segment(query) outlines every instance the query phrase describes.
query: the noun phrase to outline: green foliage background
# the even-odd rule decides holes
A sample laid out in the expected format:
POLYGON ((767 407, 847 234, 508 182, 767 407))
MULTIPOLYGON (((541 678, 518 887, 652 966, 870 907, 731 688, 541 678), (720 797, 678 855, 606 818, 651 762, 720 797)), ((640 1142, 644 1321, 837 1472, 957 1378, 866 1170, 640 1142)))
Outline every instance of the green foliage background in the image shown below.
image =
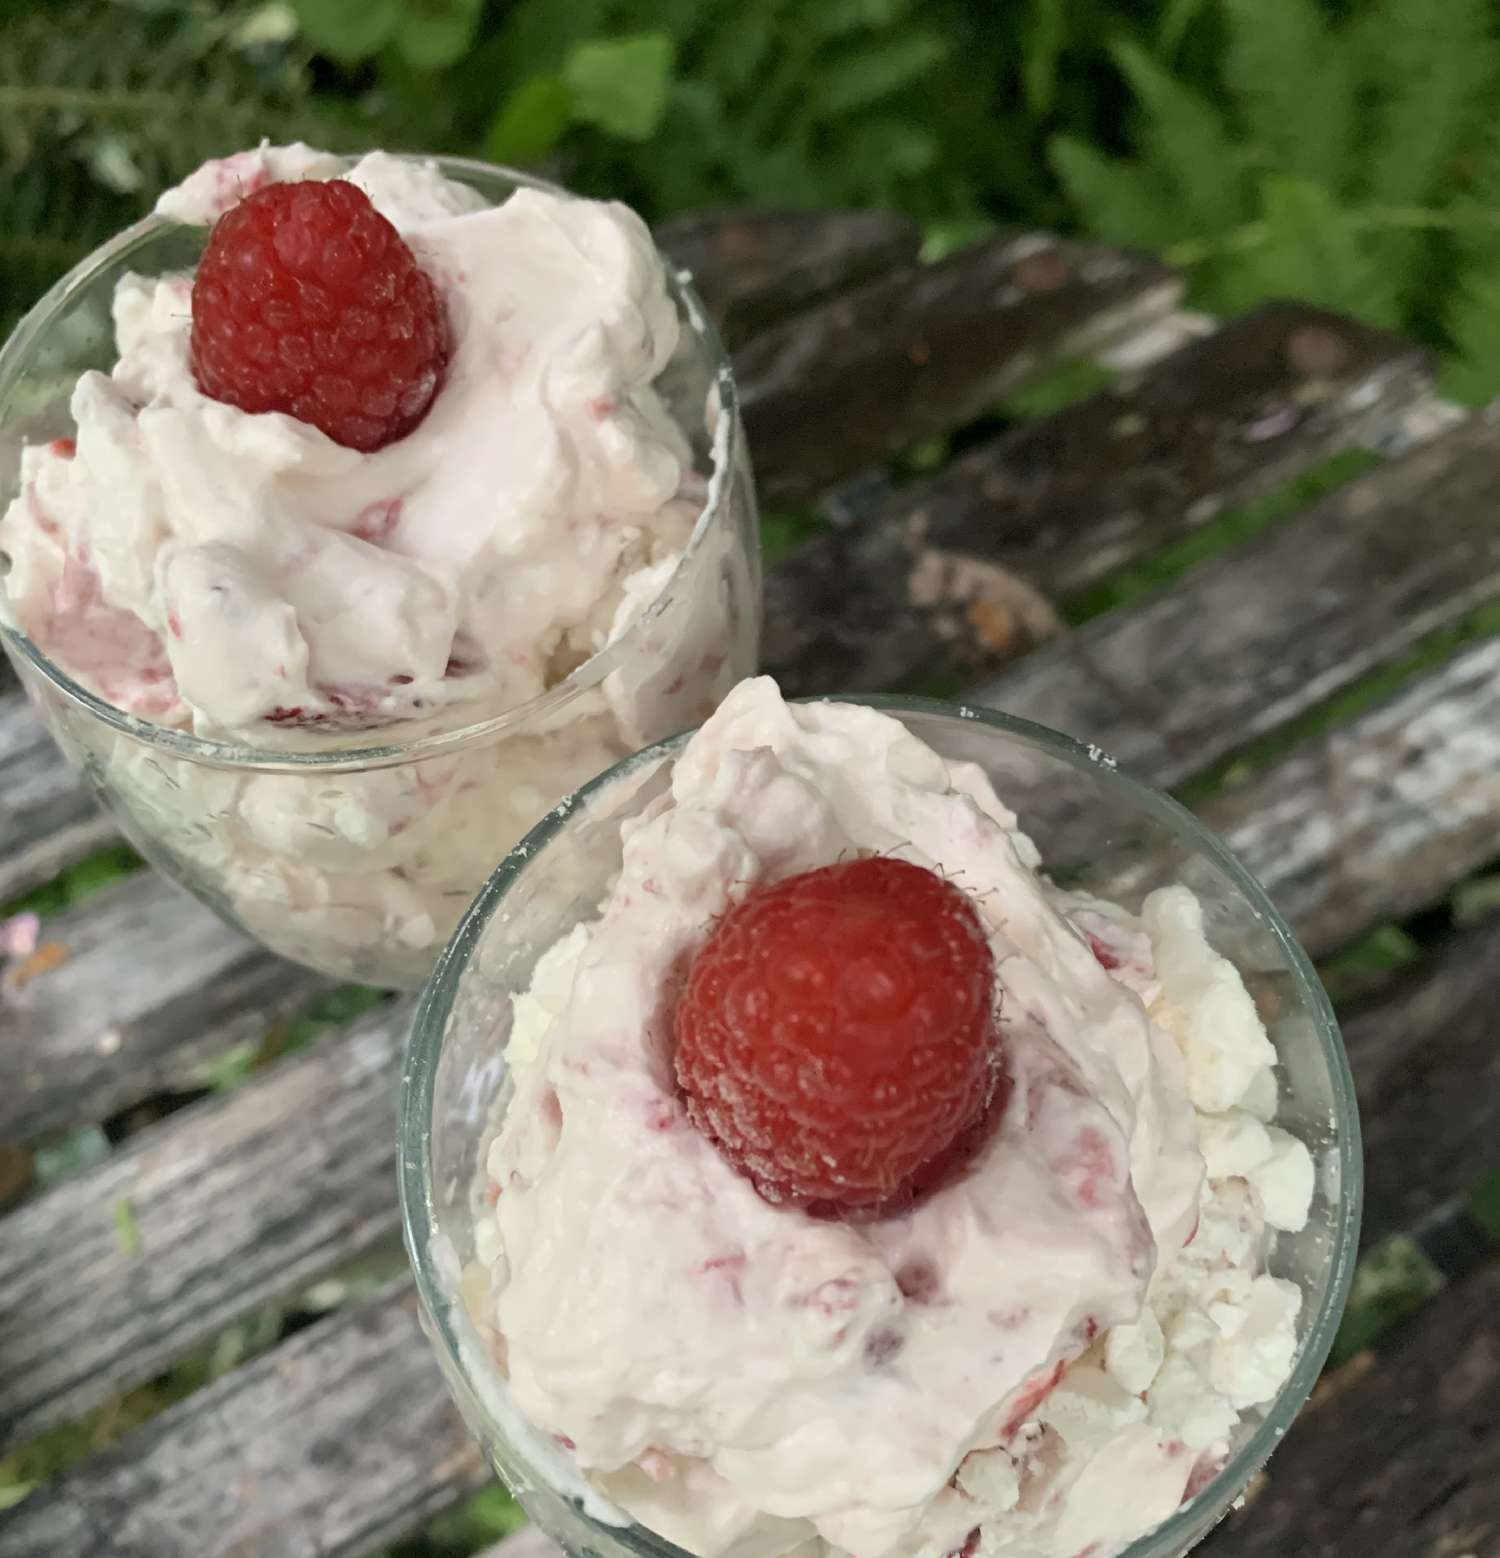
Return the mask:
POLYGON ((467 152, 544 168, 584 191, 619 193, 653 217, 717 202, 894 206, 923 221, 934 253, 1007 222, 1075 230, 1164 252, 1188 272, 1197 304, 1228 312, 1271 294, 1305 297, 1414 332, 1444 352, 1448 390, 1471 400, 1500 391, 1500 144, 1496 14, 1487 0, 805 0, 5 0, 0 7, 0 298, 12 319, 57 272, 203 158, 267 136, 467 152))

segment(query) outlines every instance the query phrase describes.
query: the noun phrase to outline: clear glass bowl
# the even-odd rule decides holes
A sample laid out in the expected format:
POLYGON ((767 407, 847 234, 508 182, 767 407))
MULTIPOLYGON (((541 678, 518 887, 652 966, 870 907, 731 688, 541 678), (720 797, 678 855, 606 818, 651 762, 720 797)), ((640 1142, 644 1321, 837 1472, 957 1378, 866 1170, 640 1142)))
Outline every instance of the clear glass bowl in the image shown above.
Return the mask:
MULTIPOLYGON (((537 699, 477 721, 473 710, 455 712, 450 722, 310 740, 305 734, 259 748, 197 737, 125 714, 74 681, 10 623, 0 620, 5 649, 48 728, 146 859, 276 953, 340 977, 416 989, 491 869, 550 805, 625 754, 699 721, 757 661, 760 581, 753 486, 729 361, 688 281, 668 266, 669 285, 683 326, 679 350, 655 385, 689 442, 707 496, 683 558, 658 599, 626 633, 537 699)), ((115 364, 110 302, 120 276, 191 270, 203 250, 207 232, 150 217, 121 233, 62 279, 23 320, 0 354, 0 512, 16 496, 22 445, 72 434, 69 399, 79 374, 115 364)), ((525 175, 462 159, 431 158, 441 171, 499 203, 521 185, 552 188, 525 175)))
MULTIPOLYGON (((1281 1093, 1278 1122, 1308 1144, 1316 1165, 1316 1192, 1307 1229, 1277 1238, 1268 1269, 1297 1283, 1304 1293, 1296 1366, 1274 1401, 1245 1421, 1225 1468, 1171 1518, 1127 1548, 1127 1558, 1178 1558, 1207 1534, 1271 1453, 1308 1395, 1325 1360, 1346 1298, 1357 1249, 1362 1180, 1356 1100, 1336 1022, 1315 971, 1261 888, 1218 840, 1172 799, 1119 773, 1110 759, 1061 735, 992 711, 902 697, 855 700, 893 715, 947 759, 977 761, 1038 846, 1051 879, 1137 909, 1146 892, 1171 882, 1185 883, 1202 901, 1209 940, 1243 973, 1279 1054, 1281 1093)), ((613 1512, 572 1471, 550 1440, 531 1431, 509 1403, 505 1381, 483 1349, 462 1301, 460 1285, 473 1253, 472 1232, 480 1153, 503 1106, 511 996, 528 988, 537 959, 578 922, 593 919, 622 861, 620 827, 667 789, 671 761, 687 738, 678 736, 628 759, 552 811, 495 872, 445 951, 419 1006, 400 1090, 398 1149, 405 1227, 425 1323, 454 1398, 497 1469, 541 1527, 570 1550, 612 1557, 680 1558, 681 1549, 613 1512)))

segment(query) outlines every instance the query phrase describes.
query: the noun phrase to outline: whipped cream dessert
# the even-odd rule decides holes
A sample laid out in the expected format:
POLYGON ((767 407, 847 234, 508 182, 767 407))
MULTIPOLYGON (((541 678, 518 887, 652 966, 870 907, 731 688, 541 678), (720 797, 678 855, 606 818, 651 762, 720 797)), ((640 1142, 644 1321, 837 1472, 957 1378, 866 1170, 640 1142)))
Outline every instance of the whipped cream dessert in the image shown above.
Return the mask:
MULTIPOLYGON (((947 762, 885 714, 845 704, 786 705, 768 678, 742 683, 679 754, 666 793, 626 827, 622 870, 605 903, 542 956, 526 993, 515 996, 506 1057, 511 1083, 474 1198, 474 1257, 460 1284, 466 1308, 517 1409, 619 1510, 695 1554, 763 1558, 783 1552, 1106 1558, 1171 1514, 1222 1466, 1241 1418, 1276 1395, 1296 1354, 1300 1288, 1265 1271, 1276 1231, 1303 1228, 1314 1189, 1309 1150, 1276 1124, 1275 1052, 1237 970, 1207 944, 1199 902, 1182 886, 1152 891, 1137 914, 1048 884, 1036 851, 977 765, 947 762), (927 867, 968 900, 992 960, 998 1077, 985 1135, 960 1168, 893 1212, 843 1217, 763 1195, 702 1129, 673 1050, 704 943, 774 884, 866 857, 927 867)), ((723 997, 755 1016, 756 992, 723 997)))
MULTIPOLYGON (((374 152, 353 165, 301 145, 264 147, 207 165, 158 201, 160 217, 205 227, 271 184, 346 178, 396 230, 435 289, 446 319, 446 359, 429 405, 413 430, 374 450, 346 446, 284 411, 250 412, 203 393, 196 367, 193 275, 122 276, 113 295, 118 360, 110 372, 84 372, 71 395, 72 435, 26 448, 19 492, 0 522, 8 617, 61 670, 116 708, 157 725, 274 755, 401 744, 518 710, 626 636, 641 648, 545 721, 506 739, 403 767, 309 777, 217 774, 126 743, 105 757, 106 781, 142 828, 169 827, 186 874, 207 872, 254 931, 279 933, 285 951, 310 932, 351 953, 437 947, 489 868, 550 803, 619 755, 696 720, 753 660, 754 626, 731 621, 722 572, 744 571, 722 542, 684 599, 646 624, 675 574, 722 465, 725 432, 716 395, 673 409, 658 390, 664 374, 702 348, 681 325, 662 262, 642 221, 623 206, 522 187, 496 206, 428 164, 374 152)), ((252 348, 265 355, 322 350, 317 332, 252 348)))

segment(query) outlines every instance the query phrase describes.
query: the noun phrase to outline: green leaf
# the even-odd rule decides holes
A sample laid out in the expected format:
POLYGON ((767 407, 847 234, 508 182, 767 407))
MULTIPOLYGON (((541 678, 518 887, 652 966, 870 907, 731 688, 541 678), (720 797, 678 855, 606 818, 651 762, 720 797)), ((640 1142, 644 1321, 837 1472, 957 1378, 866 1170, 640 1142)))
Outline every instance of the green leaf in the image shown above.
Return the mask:
POLYGON ((388 997, 386 993, 368 986, 349 984, 335 987, 317 998, 304 1013, 286 1025, 275 1053, 283 1056, 309 1047, 325 1035, 330 1024, 341 1026, 382 1004, 388 997))
POLYGON ((1451 913, 1455 926, 1462 928, 1476 924, 1500 912, 1500 873, 1472 877, 1454 890, 1451 901, 1451 913))
POLYGON ((928 474, 937 470, 947 463, 952 453, 953 441, 951 437, 940 435, 923 440, 900 453, 893 463, 900 478, 928 474))
MULTIPOLYGON (((817 0, 816 4, 806 6, 796 24, 825 39, 861 31, 891 27, 911 8, 911 0, 817 0)), ((773 13, 773 6, 767 5, 763 7, 767 14, 773 13)), ((745 9, 757 9, 753 1, 745 9)))
POLYGON ((1181 235, 1160 183, 1149 169, 1110 158, 1085 141, 1068 135, 1057 135, 1048 142, 1047 158, 1090 234, 1106 241, 1157 249, 1181 235))
POLYGON ((1375 929, 1338 955, 1318 967, 1319 975, 1331 999, 1339 1004, 1369 991, 1401 969, 1409 966, 1421 957, 1421 946, 1398 925, 1388 923, 1375 929))
POLYGON ((998 224, 993 217, 980 213, 927 223, 924 227, 920 256, 923 263, 933 263, 993 235, 998 229, 998 224))
POLYGON ((701 60, 701 74, 706 82, 719 83, 726 91, 737 92, 754 81, 766 64, 776 40, 775 17, 769 6, 747 4, 736 7, 732 15, 725 17, 706 40, 701 60))
POLYGON ((1261 181, 1262 217, 1267 229, 1267 243, 1246 253, 1244 262, 1252 267, 1261 295, 1295 298, 1352 313, 1376 323, 1394 324, 1396 311, 1393 282, 1371 254, 1352 218, 1325 187, 1311 180, 1285 175, 1266 175, 1261 181))
POLYGON ((1466 266, 1477 269, 1500 265, 1500 119, 1487 130, 1470 163, 1464 192, 1453 204, 1451 212, 1457 223, 1455 236, 1458 255, 1466 266))
POLYGON ((562 79, 572 96, 574 117, 623 139, 637 141, 649 139, 661 121, 672 77, 675 45, 666 34, 653 33, 618 39, 583 42, 572 50, 563 66, 562 79))
POLYGON ((826 529, 826 522, 822 516, 813 511, 766 512, 760 518, 760 540, 763 560, 768 566, 780 560, 826 529))
POLYGON ((1455 354, 1445 361, 1440 387, 1445 395, 1469 404, 1482 405, 1500 393, 1500 259, 1496 259, 1488 270, 1471 270, 1461 275, 1446 313, 1445 329, 1455 348, 1455 354))
POLYGON ((1110 386, 1116 378, 1109 370, 1087 359, 1072 359, 1061 363, 1038 380, 1013 393, 1002 402, 999 409, 1005 417, 1017 420, 1037 420, 1051 415, 1069 405, 1085 399, 1110 386))
POLYGON ((1067 27, 1064 0, 1032 0, 1029 22, 1024 33, 1021 71, 1023 88, 1028 108, 1035 117, 1042 118, 1050 113, 1055 101, 1058 63, 1067 39, 1067 27))
POLYGON ((250 49, 266 45, 286 44, 297 35, 298 21, 294 10, 287 0, 266 0, 262 4, 251 10, 235 23, 230 39, 232 46, 239 49, 250 49))
POLYGON ((501 1485, 494 1484, 465 1503, 444 1512, 432 1520, 425 1533, 427 1541, 415 1550, 404 1546, 398 1551, 409 1558, 416 1558, 416 1554, 447 1554, 474 1553, 527 1525, 526 1514, 501 1485))
POLYGON ((520 82, 540 74, 560 73, 569 52, 597 35, 602 29, 609 11, 608 0, 520 0, 508 8, 499 36, 498 60, 507 81, 520 82))
POLYGON ((485 154, 498 162, 524 164, 537 161, 550 152, 573 119, 573 98, 565 82, 557 75, 533 77, 509 95, 491 123, 485 137, 485 154))
POLYGON ((113 882, 144 868, 144 863, 128 845, 118 844, 106 848, 84 858, 42 886, 0 907, 0 918, 27 911, 36 912, 44 918, 74 905, 113 882))
POLYGON ((1410 934, 1396 924, 1385 924, 1377 928, 1330 961, 1326 968, 1345 970, 1356 973, 1386 973, 1405 967, 1419 959, 1422 951, 1410 934))
POLYGON ((820 121, 833 120, 873 104, 915 83, 947 55, 948 45, 945 39, 933 32, 917 32, 910 35, 847 48, 822 64, 812 89, 812 98, 805 106, 810 118, 820 121))
POLYGON ((1445 1280, 1414 1241, 1405 1235, 1394 1235, 1366 1253, 1357 1266, 1344 1315, 1331 1354, 1330 1367, 1344 1363, 1443 1288, 1445 1280))
POLYGON ((1274 169, 1318 180, 1337 191, 1344 183, 1355 122, 1354 83, 1350 61, 1314 0, 1222 0, 1229 27, 1224 75, 1242 110, 1251 137, 1274 169))
POLYGON ((320 994, 309 1006, 306 1016, 308 1020, 315 1023, 343 1025, 387 1003, 390 998, 389 991, 362 984, 349 983, 336 986, 320 994))
POLYGON ((34 1154, 34 1172, 38 1184, 49 1186, 97 1165, 107 1159, 113 1149, 101 1127, 93 1124, 79 1127, 50 1139, 36 1147, 34 1154))
POLYGON ((1211 0, 1168 0, 1159 23, 1157 35, 1158 50, 1164 58, 1170 58, 1178 52, 1186 35, 1211 0))
POLYGON ((1495 75, 1495 49, 1489 0, 1449 0, 1419 5, 1408 0, 1378 0, 1369 15, 1372 45, 1378 39, 1374 65, 1377 104, 1374 128, 1363 156, 1368 170, 1368 197, 1384 204, 1424 204, 1441 196, 1455 176, 1457 156, 1489 110, 1490 91, 1495 75))
POLYGON ((900 177, 914 177, 930 170, 939 158, 941 147, 935 135, 923 125, 892 116, 878 117, 852 127, 845 141, 847 152, 862 163, 878 167, 886 173, 900 177))
POLYGON ((1500 1174, 1486 1177, 1469 1196, 1468 1206, 1470 1214, 1492 1241, 1500 1242, 1500 1174))
POLYGON ((262 1056, 262 1043, 257 1040, 245 1040, 202 1065, 195 1078, 209 1091, 222 1093, 234 1091, 246 1081, 259 1066, 262 1056))
POLYGON ((1151 164, 1162 173, 1176 197, 1184 232, 1211 235, 1238 225, 1247 215, 1247 202, 1241 177, 1241 156, 1227 133, 1222 115, 1213 106, 1171 75, 1139 45, 1123 39, 1110 49, 1115 61, 1143 107, 1147 117, 1145 144, 1151 164))
POLYGON ((790 144, 766 148, 751 146, 741 148, 735 174, 737 181, 752 204, 795 206, 814 206, 826 187, 825 176, 820 174, 801 147, 790 144))
MULTIPOLYGON (((1191 570, 1242 546, 1309 507, 1313 502, 1380 463, 1377 457, 1364 449, 1345 450, 1245 504, 1217 514, 1184 536, 1140 561, 1117 568, 1065 604, 1069 623, 1076 626, 1117 606, 1124 605, 1185 576, 1191 570)), ((1213 793, 1242 762, 1237 757, 1228 768, 1211 769, 1177 791, 1179 799, 1213 793)))
POLYGON ((402 18, 402 0, 294 0, 294 8, 303 37, 317 50, 345 63, 356 63, 373 56, 393 37, 402 18))
POLYGON ((652 178, 658 209, 669 211, 698 208, 707 204, 739 197, 739 190, 726 190, 721 183, 726 165, 739 153, 740 143, 733 139, 721 94, 706 81, 677 79, 672 85, 662 126, 653 139, 652 178))
POLYGON ((622 34, 643 31, 662 32, 680 42, 690 36, 701 20, 703 12, 712 6, 714 0, 615 0, 608 9, 610 30, 622 34))
POLYGON ((203 5, 152 9, 99 0, 70 0, 48 9, 33 7, 0 28, 0 335, 15 316, 68 265, 142 213, 155 191, 180 179, 208 157, 220 156, 259 139, 328 141, 333 137, 323 115, 308 106, 309 82, 301 64, 310 50, 273 44, 242 51, 232 42, 242 15, 203 5))
POLYGON ((114 1218, 117 1244, 121 1252, 127 1256, 137 1255, 141 1249, 141 1241, 139 1229, 132 1203, 127 1197, 121 1197, 114 1204, 114 1218))
POLYGON ((396 46, 403 58, 416 69, 426 71, 441 69, 463 58, 474 43, 484 0, 404 0, 401 23, 396 36, 396 46))

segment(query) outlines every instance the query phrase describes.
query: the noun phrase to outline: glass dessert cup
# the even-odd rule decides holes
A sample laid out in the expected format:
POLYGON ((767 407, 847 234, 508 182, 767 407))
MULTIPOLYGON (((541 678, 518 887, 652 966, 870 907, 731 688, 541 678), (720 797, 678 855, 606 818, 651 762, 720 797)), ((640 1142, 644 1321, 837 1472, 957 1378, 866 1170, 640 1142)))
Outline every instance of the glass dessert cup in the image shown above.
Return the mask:
MULTIPOLYGON (((1336 1022, 1313 968, 1264 892, 1220 842, 1173 800, 1120 774, 1108 758, 1061 735, 996 712, 912 698, 850 698, 894 717, 946 759, 978 762, 1041 852, 1044 872, 1061 887, 1089 892, 1135 911, 1153 888, 1181 882, 1200 898, 1208 941, 1240 970, 1277 1052, 1281 1099, 1276 1122, 1308 1145, 1315 1167, 1315 1195, 1306 1229, 1276 1236, 1265 1270, 1297 1284, 1303 1295, 1293 1368, 1273 1401, 1244 1415, 1223 1468, 1162 1524, 1122 1549, 1128 1558, 1176 1558, 1196 1545, 1229 1508, 1284 1435, 1319 1374, 1337 1329, 1357 1254, 1362 1174, 1355 1096, 1336 1022)), ((593 919, 622 862, 620 829, 667 789, 672 761, 688 739, 679 735, 627 759, 555 808, 496 870, 439 961, 417 1012, 401 1085, 397 1150, 406 1235, 425 1323, 450 1390, 474 1435, 540 1527, 572 1552, 605 1555, 680 1555, 683 1549, 628 1519, 585 1483, 551 1440, 521 1419, 464 1306, 464 1274, 474 1257, 473 1231, 483 1152, 504 1107, 508 1084, 503 1052, 511 1024, 511 997, 528 989, 538 958, 579 923, 593 919)))
MULTIPOLYGON (((416 989, 491 869, 550 805, 626 754, 703 719, 731 685, 754 669, 758 644, 760 582, 752 479, 728 359, 689 282, 667 265, 668 288, 683 326, 678 350, 654 385, 692 450, 691 484, 701 510, 675 570, 657 597, 623 633, 539 696, 501 712, 456 702, 434 716, 337 734, 282 731, 274 745, 249 745, 160 726, 115 708, 73 679, 0 612, 5 651, 50 732, 144 856, 226 920, 285 957, 339 977, 416 989)), ((43 297, 0 352, 0 512, 17 493, 22 445, 72 435, 69 398, 81 372, 111 369, 115 356, 110 303, 120 276, 189 270, 202 252, 208 232, 151 217, 126 230, 85 260, 43 297)), ((518 173, 456 158, 428 158, 440 172, 498 203, 519 187, 554 188, 518 173)))

